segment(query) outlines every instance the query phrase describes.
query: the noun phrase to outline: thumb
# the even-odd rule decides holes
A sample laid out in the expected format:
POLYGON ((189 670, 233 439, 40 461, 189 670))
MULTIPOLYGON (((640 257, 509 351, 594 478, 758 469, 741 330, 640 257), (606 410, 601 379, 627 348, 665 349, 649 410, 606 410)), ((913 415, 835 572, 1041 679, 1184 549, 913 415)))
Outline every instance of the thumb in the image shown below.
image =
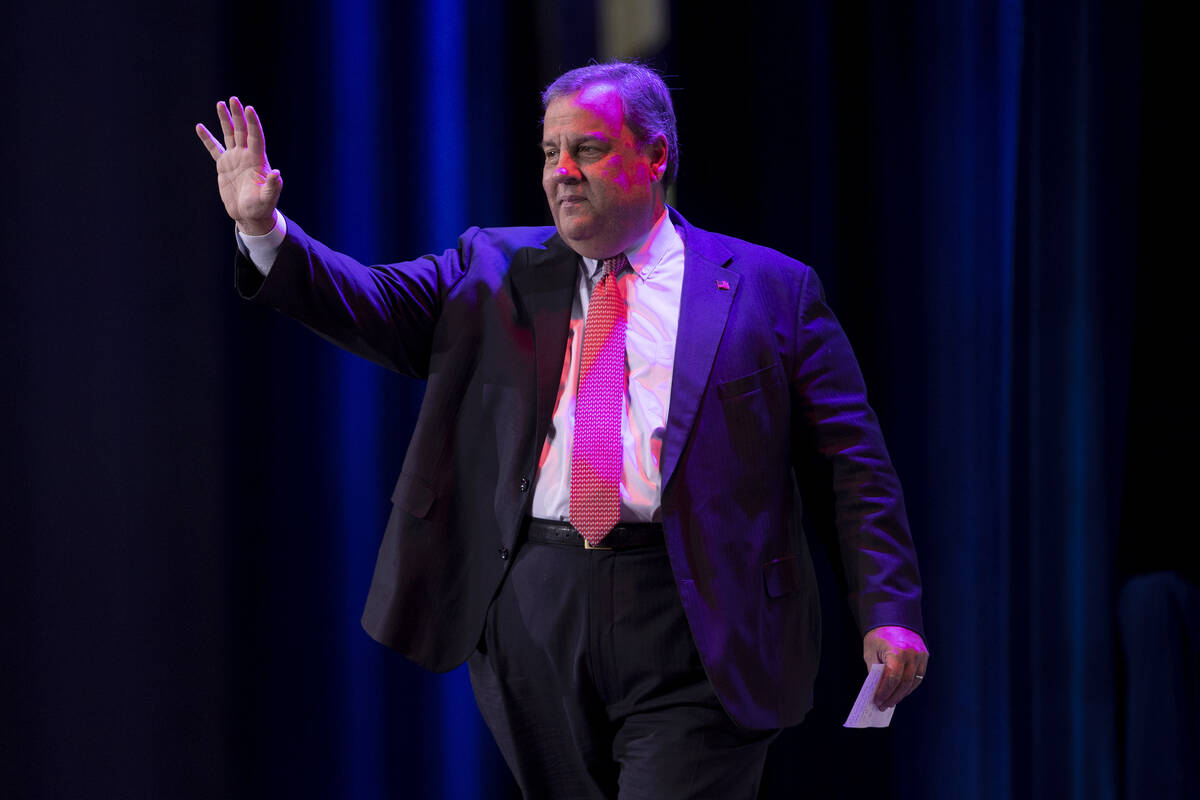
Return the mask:
POLYGON ((273 169, 262 178, 260 186, 263 193, 264 199, 273 204, 277 203, 282 191, 282 177, 280 171, 276 169, 273 169))
POLYGON ((874 636, 870 636, 864 644, 863 658, 868 668, 872 665, 878 663, 885 663, 890 651, 889 644, 880 637, 874 636))

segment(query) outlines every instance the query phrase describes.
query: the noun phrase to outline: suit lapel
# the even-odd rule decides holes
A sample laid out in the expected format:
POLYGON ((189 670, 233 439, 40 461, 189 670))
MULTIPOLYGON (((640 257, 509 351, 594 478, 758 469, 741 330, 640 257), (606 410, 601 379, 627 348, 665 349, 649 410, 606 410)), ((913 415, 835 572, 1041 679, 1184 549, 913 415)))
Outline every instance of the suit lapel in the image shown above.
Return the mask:
POLYGON ((702 230, 690 226, 673 211, 673 219, 684 241, 685 262, 667 427, 661 459, 661 486, 665 492, 693 428, 700 403, 738 286, 739 274, 729 266, 733 255, 717 238, 702 230))
POLYGON ((515 300, 530 322, 533 332, 536 393, 536 412, 535 443, 539 454, 547 434, 561 377, 574 292, 577 288, 578 257, 556 234, 548 240, 543 248, 525 248, 514 260, 511 276, 515 300))

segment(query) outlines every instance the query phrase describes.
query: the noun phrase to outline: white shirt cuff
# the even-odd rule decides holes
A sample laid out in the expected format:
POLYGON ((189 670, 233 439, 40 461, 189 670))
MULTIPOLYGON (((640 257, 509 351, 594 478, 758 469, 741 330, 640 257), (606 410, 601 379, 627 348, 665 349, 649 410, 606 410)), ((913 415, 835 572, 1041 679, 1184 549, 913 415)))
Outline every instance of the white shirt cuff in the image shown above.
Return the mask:
POLYGON ((268 275, 276 257, 279 249, 286 237, 287 227, 284 215, 276 210, 275 228, 263 235, 251 235, 243 233, 235 227, 236 236, 241 250, 252 262, 263 276, 268 275))

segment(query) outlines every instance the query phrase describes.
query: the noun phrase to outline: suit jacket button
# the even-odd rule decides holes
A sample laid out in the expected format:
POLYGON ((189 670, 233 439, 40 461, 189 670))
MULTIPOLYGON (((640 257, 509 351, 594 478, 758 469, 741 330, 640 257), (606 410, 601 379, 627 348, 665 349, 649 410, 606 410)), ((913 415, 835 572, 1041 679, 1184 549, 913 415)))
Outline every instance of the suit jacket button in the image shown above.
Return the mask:
POLYGON ((530 480, 526 477, 522 477, 520 481, 520 490, 523 494, 529 491, 530 485, 530 480))
POLYGON ((508 549, 504 547, 499 547, 497 551, 499 557, 503 560, 507 560, 510 554, 508 549))

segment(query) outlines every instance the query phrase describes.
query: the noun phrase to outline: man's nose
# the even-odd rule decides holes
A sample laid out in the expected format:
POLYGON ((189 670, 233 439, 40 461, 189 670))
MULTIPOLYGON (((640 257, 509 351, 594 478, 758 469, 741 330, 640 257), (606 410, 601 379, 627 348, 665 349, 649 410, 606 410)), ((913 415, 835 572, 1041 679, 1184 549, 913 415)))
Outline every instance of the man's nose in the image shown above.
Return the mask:
POLYGON ((581 176, 578 165, 572 157, 566 154, 561 154, 553 174, 556 182, 563 183, 571 183, 579 181, 581 176))

